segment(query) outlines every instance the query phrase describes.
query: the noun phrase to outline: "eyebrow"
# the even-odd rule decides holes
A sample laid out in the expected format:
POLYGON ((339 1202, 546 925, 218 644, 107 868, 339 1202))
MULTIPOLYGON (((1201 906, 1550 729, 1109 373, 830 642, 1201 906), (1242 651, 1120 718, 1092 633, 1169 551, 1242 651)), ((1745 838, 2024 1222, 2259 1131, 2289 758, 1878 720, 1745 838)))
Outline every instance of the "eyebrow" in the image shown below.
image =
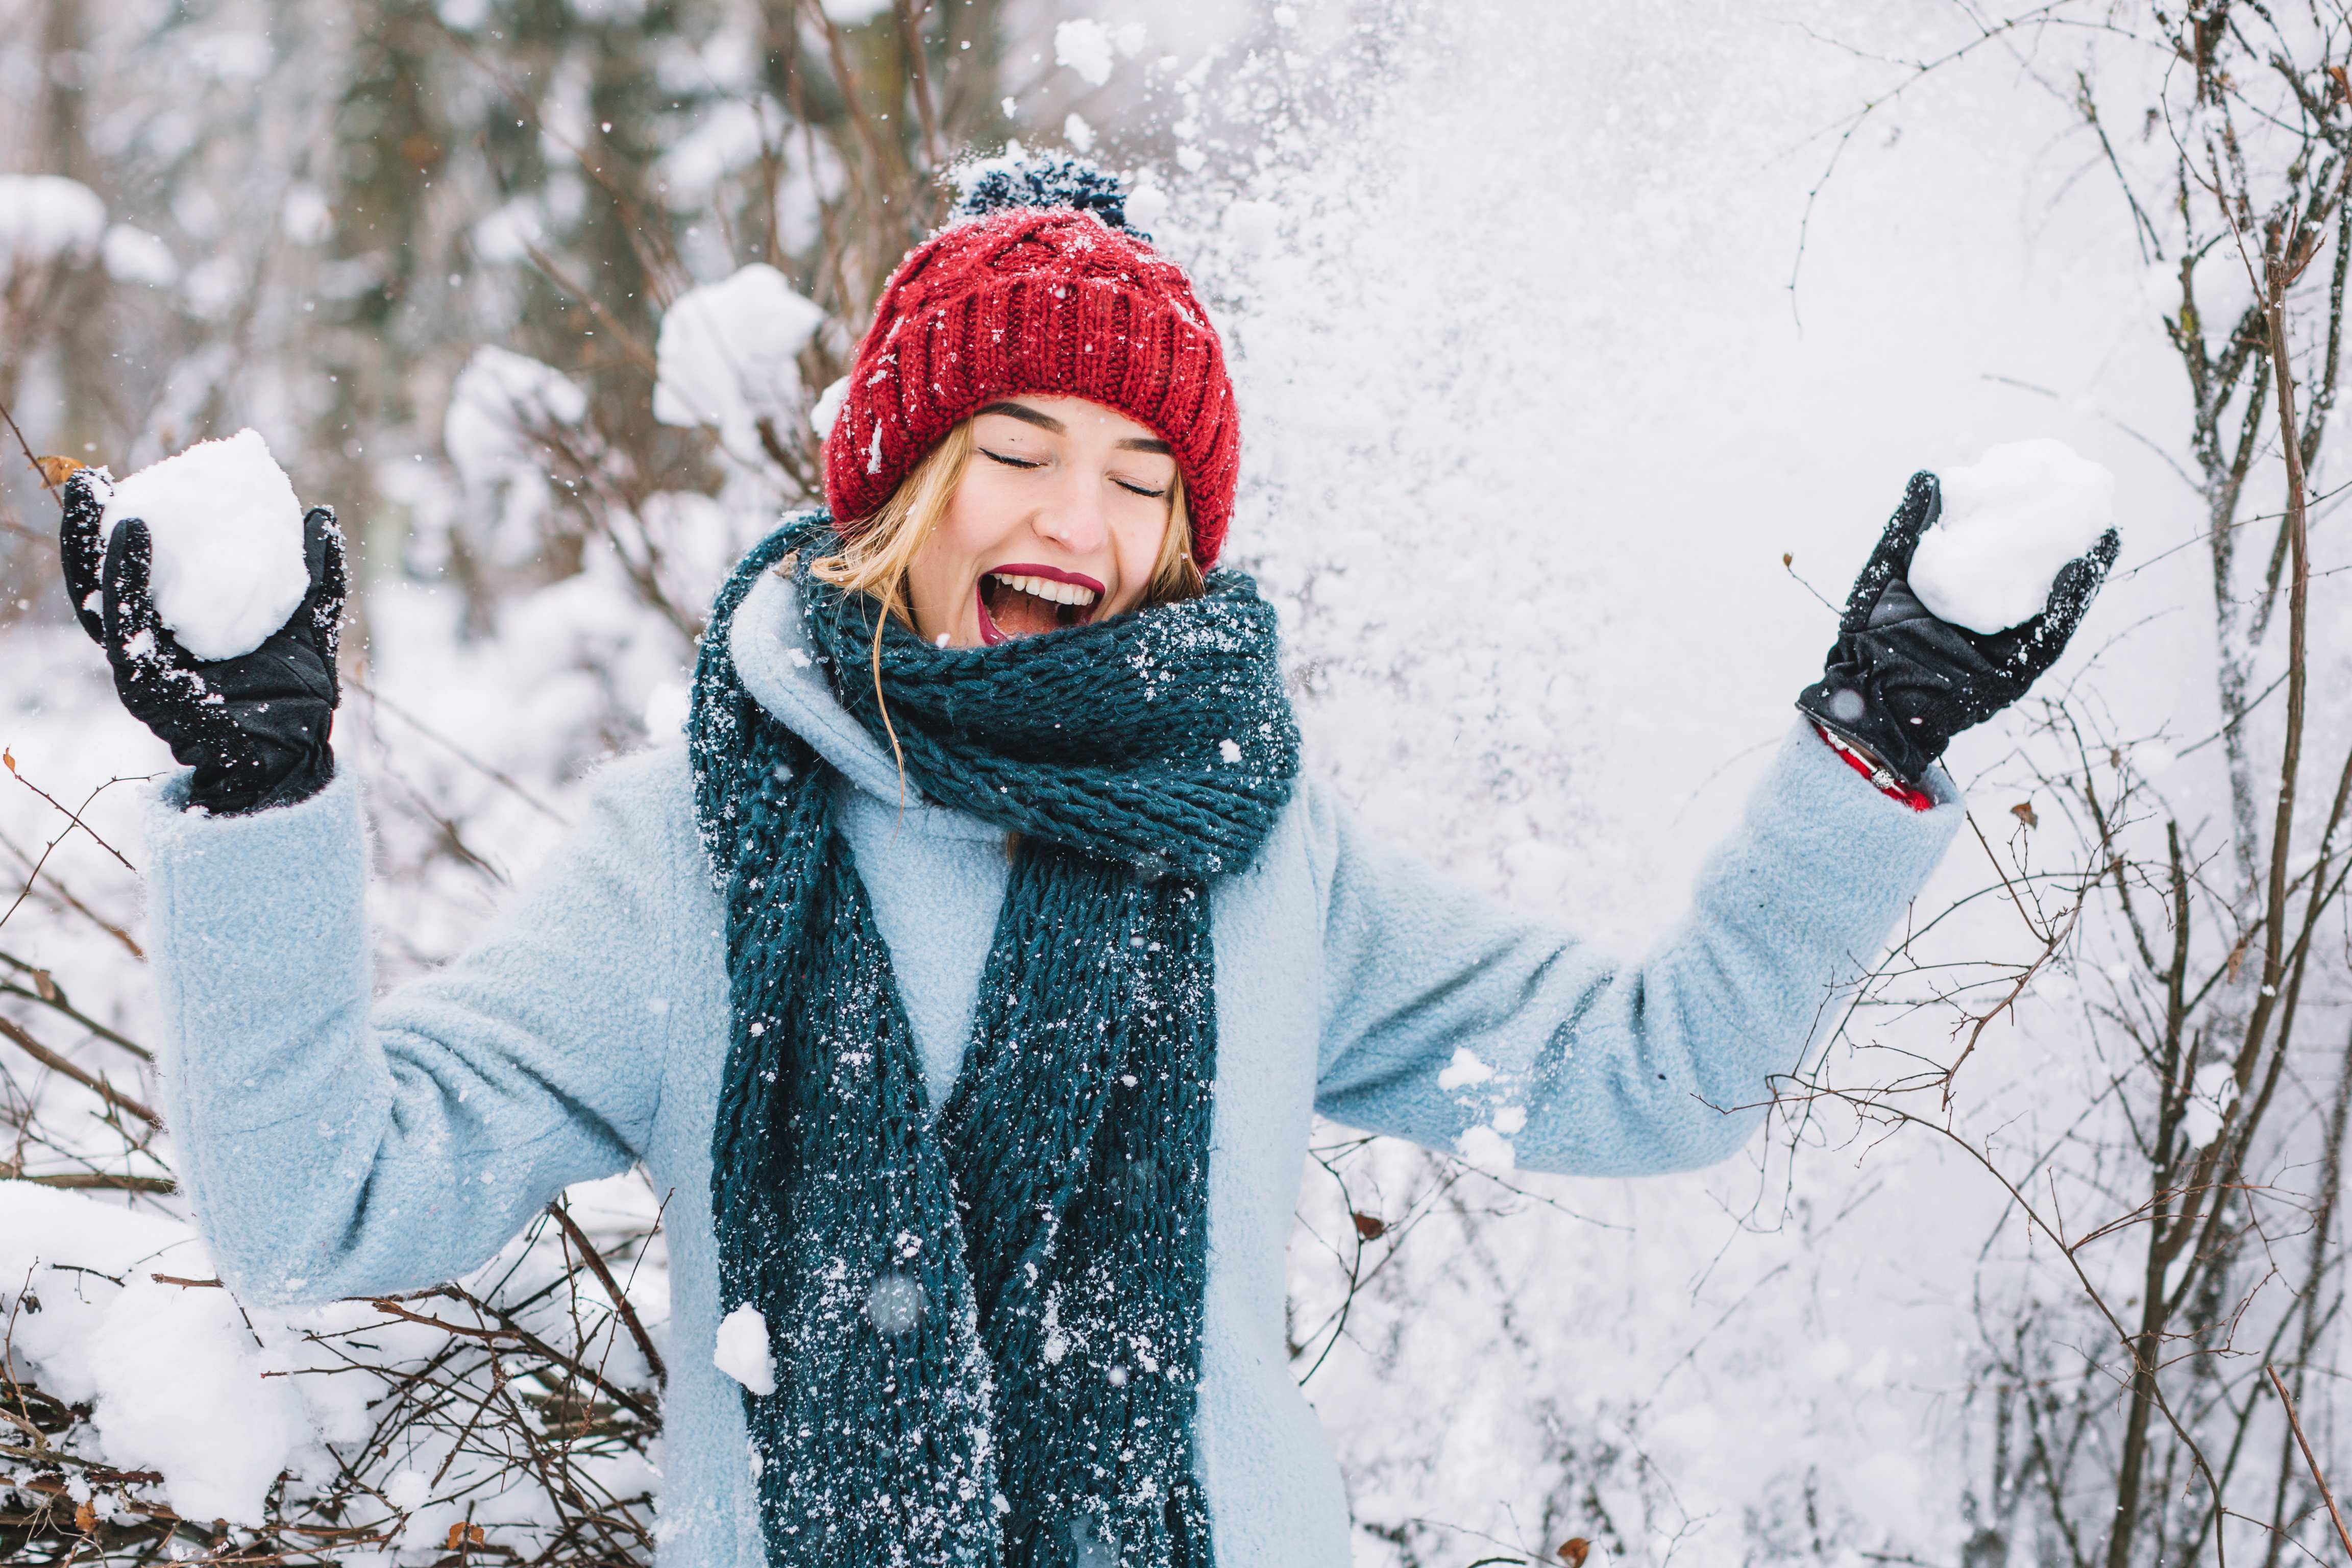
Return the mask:
MULTIPOLYGON (((1039 410, 1012 401, 1000 401, 984 406, 978 411, 979 415, 995 414, 1007 416, 1058 435, 1067 435, 1067 427, 1063 422, 1039 410)), ((1116 449, 1172 456, 1172 449, 1166 442, 1154 438, 1127 438, 1117 443, 1116 449)))

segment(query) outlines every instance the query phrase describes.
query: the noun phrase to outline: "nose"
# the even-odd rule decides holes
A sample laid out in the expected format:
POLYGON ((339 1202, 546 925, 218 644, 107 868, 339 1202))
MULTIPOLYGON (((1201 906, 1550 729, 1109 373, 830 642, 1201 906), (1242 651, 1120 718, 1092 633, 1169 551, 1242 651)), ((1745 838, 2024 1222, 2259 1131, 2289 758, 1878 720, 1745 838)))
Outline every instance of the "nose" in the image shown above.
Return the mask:
POLYGON ((1033 531, 1075 555, 1089 555, 1100 550, 1109 538, 1109 522, 1099 486, 1081 479, 1074 468, 1063 469, 1052 492, 1032 519, 1033 531))

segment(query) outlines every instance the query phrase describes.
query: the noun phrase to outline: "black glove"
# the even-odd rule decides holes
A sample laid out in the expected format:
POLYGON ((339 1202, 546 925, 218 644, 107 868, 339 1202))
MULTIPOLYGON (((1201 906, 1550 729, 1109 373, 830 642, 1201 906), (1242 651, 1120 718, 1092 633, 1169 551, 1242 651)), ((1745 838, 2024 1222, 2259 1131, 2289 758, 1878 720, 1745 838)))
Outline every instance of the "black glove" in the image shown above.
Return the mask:
POLYGON ((1940 487, 1933 473, 1920 472, 1909 481, 1906 496, 1853 588, 1821 681, 1805 688, 1796 702, 1801 710, 1832 731, 1877 754, 1901 781, 1916 786, 1958 731, 1984 721, 2017 700, 2057 659, 2120 549, 2117 532, 2109 528, 2087 554, 2066 563, 2057 574, 2044 611, 2017 626, 1986 636, 1939 620, 1918 601, 1907 584, 1907 572, 1920 536, 1941 514, 1940 487))
POLYGON ((322 790, 334 775, 329 733, 340 694, 335 656, 347 585, 341 531, 330 509, 315 508, 305 517, 304 542, 310 588, 292 616, 255 650, 233 658, 201 662, 189 654, 161 622, 150 591, 151 540, 143 521, 122 519, 108 542, 100 537, 105 496, 89 469, 71 475, 65 490, 60 547, 67 589, 83 627, 106 651, 122 705, 168 744, 176 761, 195 770, 187 804, 224 816, 297 803, 322 790))

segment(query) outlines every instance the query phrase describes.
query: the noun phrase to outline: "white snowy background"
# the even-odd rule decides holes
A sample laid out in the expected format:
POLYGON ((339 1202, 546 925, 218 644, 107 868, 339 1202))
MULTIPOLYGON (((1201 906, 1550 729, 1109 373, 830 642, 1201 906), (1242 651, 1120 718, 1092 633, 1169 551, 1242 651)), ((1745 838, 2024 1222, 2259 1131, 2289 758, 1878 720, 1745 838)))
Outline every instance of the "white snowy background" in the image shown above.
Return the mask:
MULTIPOLYGON (((1996 45, 1916 81, 1899 61, 1937 58, 1974 35, 1967 9, 1936 3, 1137 4, 1066 10, 1048 143, 1087 144, 1157 195, 1138 208, 1213 296, 1242 390, 1246 484, 1229 551, 1282 605, 1311 761, 1379 830, 1502 898, 1552 909, 1629 953, 1666 928, 1821 663, 1838 601, 1914 469, 1968 462, 1990 443, 2053 435, 2115 470, 2124 559, 2055 683, 2079 683, 2130 733, 2179 751, 2216 724, 2198 500, 2155 449, 2183 450, 2187 402, 2158 319, 2168 279, 2147 266, 2062 88, 2072 65, 1996 45), (1122 130, 1155 156, 1121 163, 1122 130)), ((1983 1370, 2027 1246, 1985 1174, 1927 1135, 1788 1137, 1713 1172, 1635 1184, 1473 1174, 1402 1149, 1348 1158, 1348 1194, 1310 1168, 1295 1251, 1299 1369, 1348 1470, 1362 1564, 1534 1560, 1574 1534, 1630 1563, 1957 1562, 1987 1519, 1983 1370), (1411 1227, 1328 1347, 1352 1208, 1411 1227)), ((562 830, 581 765, 677 724, 687 650, 593 545, 578 574, 504 605, 487 637, 436 571, 438 531, 461 508, 527 524, 546 494, 530 443, 500 436, 522 401, 556 425, 580 417, 576 388, 486 339, 419 371, 422 439, 367 459, 383 512, 346 521, 409 547, 367 585, 362 629, 370 691, 344 708, 337 746, 388 799, 403 790, 456 821, 492 875, 426 855, 415 816, 386 825, 377 918, 386 981, 446 954, 562 830)), ((171 1435, 198 1384, 121 1376, 101 1338, 135 1303, 128 1293, 71 1347, 16 1343, 52 1380, 96 1390, 110 1463, 191 1468, 177 1507, 194 1517, 346 1432, 348 1412, 282 1398, 230 1441, 171 1435)), ((0 737, 25 775, 73 804, 108 779, 166 766, 161 748, 115 707, 98 657, 56 601, 0 627, 0 737)), ((1958 1113, 2033 1138, 2077 1112, 2101 1082, 2058 979, 1971 1059, 1958 1113)), ((35 901, 0 928, 0 946, 153 1037, 123 944, 35 901)), ((193 1245, 131 1226, 59 1226, 56 1194, 0 1182, 0 1291, 83 1245, 108 1273, 193 1245)), ((195 289, 207 258, 81 213, 32 215, 29 194, 0 213, 0 245, 81 251, 145 287, 195 289)), ((739 474, 709 496, 657 497, 691 548, 678 581, 702 594, 762 518, 739 474)), ((2010 724, 1963 736, 1949 758, 1988 837, 2008 843, 2024 785, 2010 724)), ((257 388, 215 420, 261 428, 314 503, 299 398, 257 388)), ((129 908, 131 874, 85 837, 68 837, 49 865, 86 903, 129 908)), ((2344 616, 2322 584, 2316 755, 2338 750, 2344 616)), ((260 1352, 226 1321, 179 1328, 187 1364, 287 1351, 294 1338, 259 1323, 260 1352)), ((2185 817, 2227 816, 2211 746, 2165 779, 2185 817)), ((59 819, 26 789, 0 779, 0 831, 35 855, 59 819)), ((1986 852, 1966 834, 1921 907, 1937 908, 1995 880, 1986 852)), ((101 792, 86 819, 135 861, 140 790, 101 792)), ((10 400, 37 450, 49 437, 37 363, 10 400)), ((1955 939, 1979 956, 2031 945, 1989 913, 1955 939)), ((1942 1048, 1944 1023, 1925 1016, 1867 1031, 1942 1048)), ((9 492, 23 527, 47 527, 47 498, 21 481, 9 492)), ((722 440, 747 441, 751 395, 729 405, 722 440)), ((690 256, 706 284, 749 257, 690 256)))

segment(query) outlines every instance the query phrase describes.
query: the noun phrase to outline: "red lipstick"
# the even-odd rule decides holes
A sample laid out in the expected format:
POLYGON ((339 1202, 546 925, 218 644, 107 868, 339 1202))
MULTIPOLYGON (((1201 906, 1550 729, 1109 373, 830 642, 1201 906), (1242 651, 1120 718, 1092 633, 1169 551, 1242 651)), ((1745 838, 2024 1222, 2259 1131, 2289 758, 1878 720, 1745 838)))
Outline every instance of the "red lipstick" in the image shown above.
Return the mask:
POLYGON ((1007 563, 983 569, 982 576, 993 574, 1034 576, 1088 589, 1100 598, 1107 591, 1101 583, 1085 574, 1036 563, 1007 563))

